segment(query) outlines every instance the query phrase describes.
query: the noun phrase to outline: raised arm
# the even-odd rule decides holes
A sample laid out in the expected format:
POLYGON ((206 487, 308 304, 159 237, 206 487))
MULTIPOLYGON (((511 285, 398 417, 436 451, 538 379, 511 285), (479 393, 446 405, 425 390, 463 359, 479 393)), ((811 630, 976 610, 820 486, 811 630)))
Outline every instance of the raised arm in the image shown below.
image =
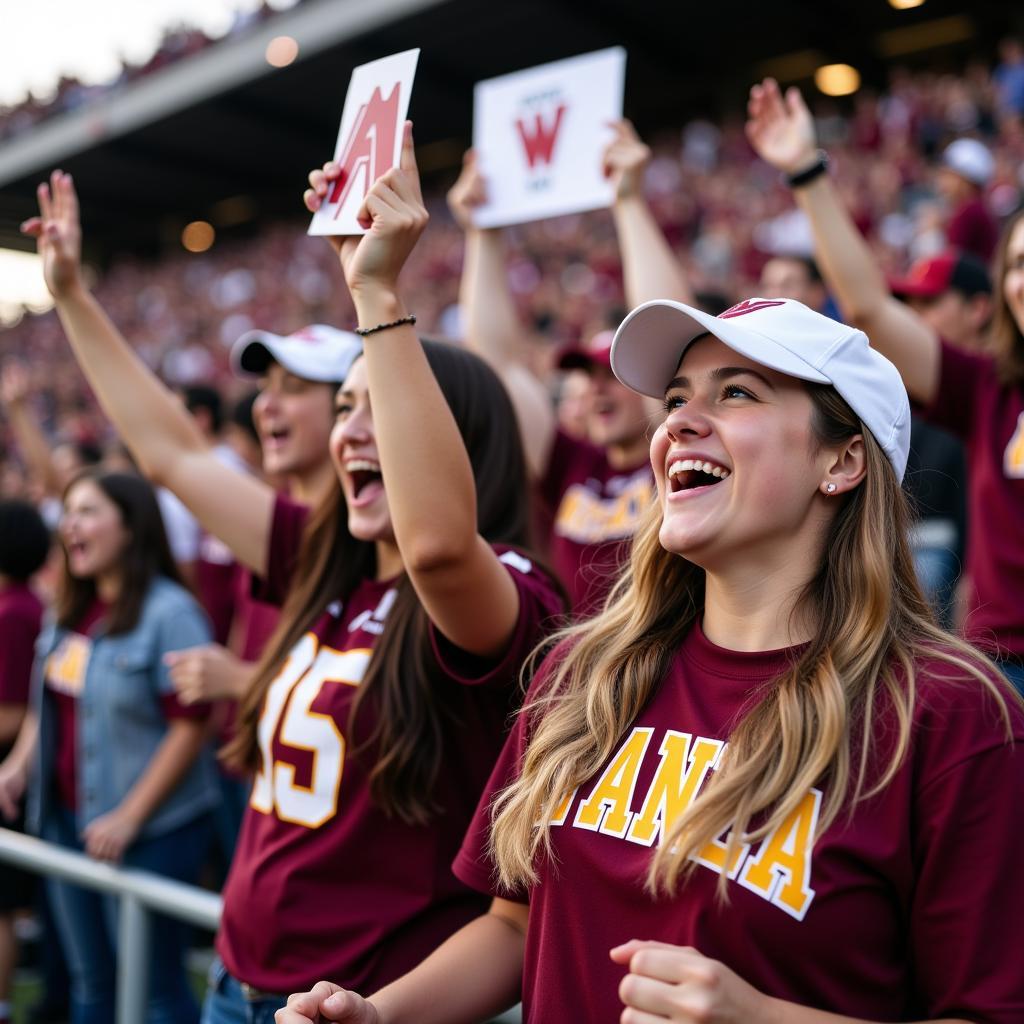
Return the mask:
POLYGON ((498 374, 508 391, 517 415, 529 473, 535 478, 542 476, 546 468, 556 428, 555 410, 547 386, 532 370, 524 339, 524 332, 508 284, 505 247, 501 229, 481 229, 473 223, 473 210, 486 199, 485 183, 479 171, 474 153, 471 149, 465 154, 462 173, 448 194, 448 203, 453 216, 464 232, 466 238, 463 272, 460 287, 460 303, 467 346, 487 361, 498 374))
POLYGON ((630 121, 622 120, 614 123, 615 137, 603 154, 603 172, 616 189, 612 210, 620 246, 627 307, 632 308, 654 299, 671 299, 690 304, 694 302, 693 294, 681 264, 673 252, 663 232, 655 219, 643 193, 643 175, 651 157, 651 150, 639 137, 630 121))
POLYGON ((242 562, 261 575, 265 572, 274 499, 272 488, 253 477, 229 468, 216 458, 183 404, 144 365, 85 286, 81 276, 78 202, 70 175, 55 170, 48 184, 38 186, 40 216, 26 222, 21 230, 37 239, 46 281, 72 349, 106 413, 146 475, 157 484, 168 487, 186 504, 209 532, 221 538, 242 562))
POLYGON ((11 429, 28 469, 37 479, 48 496, 61 497, 62 483, 53 459, 51 446, 30 406, 29 384, 25 368, 16 361, 9 361, 4 365, 0 382, 0 393, 11 429))
MULTIPOLYGON (((809 219, 814 238, 816 256, 826 282, 835 295, 846 318, 865 331, 873 345, 896 365, 912 398, 926 405, 937 395, 940 363, 939 339, 931 328, 910 308, 893 297, 871 251, 850 217, 828 175, 823 173, 805 185, 794 188, 796 202, 809 219)), ((775 80, 768 79, 752 88, 748 108, 747 137, 763 160, 788 175, 798 174, 818 161, 813 120, 797 88, 788 89, 784 99, 775 80)))
MULTIPOLYGON (((375 436, 394 535, 406 571, 432 622, 454 645, 473 654, 487 656, 499 654, 509 641, 519 617, 518 589, 487 541, 478 534, 475 483, 470 461, 457 426, 412 325, 404 324, 367 336, 364 349, 375 436)), ((399 320, 408 314, 397 286, 397 277, 429 218, 422 202, 410 126, 405 124, 401 165, 380 178, 365 198, 359 218, 369 230, 361 237, 329 239, 338 251, 361 326, 370 327, 399 320)), ((332 164, 311 174, 306 200, 311 209, 317 208, 338 168, 332 164)))
POLYGON ((350 1024, 470 1024, 489 1019, 515 1003, 520 996, 528 907, 496 898, 489 912, 461 928, 415 969, 366 1000, 329 982, 320 982, 309 992, 290 996, 286 1009, 276 1012, 276 1024, 316 1024, 320 1021, 346 1022, 350 1024))

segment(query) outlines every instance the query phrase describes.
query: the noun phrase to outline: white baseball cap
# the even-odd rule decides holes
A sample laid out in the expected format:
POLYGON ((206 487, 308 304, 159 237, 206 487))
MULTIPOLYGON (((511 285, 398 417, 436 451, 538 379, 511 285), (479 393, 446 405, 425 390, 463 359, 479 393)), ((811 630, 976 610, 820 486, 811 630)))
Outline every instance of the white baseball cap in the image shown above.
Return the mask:
POLYGON ((989 149, 981 142, 972 138, 961 138, 950 144, 943 152, 942 162, 945 167, 981 188, 988 185, 994 173, 995 165, 994 159, 989 149))
POLYGON ((355 360, 362 352, 362 340, 354 333, 315 323, 287 336, 281 336, 261 330, 252 330, 241 336, 232 346, 231 361, 235 373, 241 376, 255 376, 264 373, 271 362, 275 361, 292 373, 306 380, 339 383, 344 380, 355 360))
POLYGON ((905 474, 910 442, 910 403, 900 373, 891 362, 870 346, 865 333, 814 311, 796 300, 750 298, 715 316, 672 300, 652 300, 631 311, 615 333, 611 356, 612 371, 624 385, 644 395, 662 398, 688 346, 700 336, 710 333, 741 355, 789 376, 833 386, 855 412, 888 456, 900 481, 905 474))

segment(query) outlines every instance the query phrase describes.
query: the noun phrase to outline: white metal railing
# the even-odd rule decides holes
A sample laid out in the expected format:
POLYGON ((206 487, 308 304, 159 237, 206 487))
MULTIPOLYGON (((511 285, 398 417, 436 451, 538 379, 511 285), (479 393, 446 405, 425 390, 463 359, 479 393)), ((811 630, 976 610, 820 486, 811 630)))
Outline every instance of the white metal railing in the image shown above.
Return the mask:
POLYGON ((114 866, 36 838, 0 828, 0 862, 8 862, 31 872, 57 877, 81 886, 120 897, 117 969, 117 1024, 138 1024, 146 1019, 149 943, 152 912, 158 912, 215 931, 220 921, 222 902, 218 895, 149 872, 114 866))
MULTIPOLYGON (((219 895, 148 872, 115 866, 97 861, 83 854, 8 829, 0 828, 0 861, 16 865, 30 872, 57 877, 78 885, 120 897, 117 969, 117 1024, 138 1024, 146 1019, 149 942, 152 912, 158 912, 212 931, 217 931, 222 911, 222 901, 219 895)), ((521 1018, 518 1007, 496 1019, 492 1024, 517 1024, 521 1018)))

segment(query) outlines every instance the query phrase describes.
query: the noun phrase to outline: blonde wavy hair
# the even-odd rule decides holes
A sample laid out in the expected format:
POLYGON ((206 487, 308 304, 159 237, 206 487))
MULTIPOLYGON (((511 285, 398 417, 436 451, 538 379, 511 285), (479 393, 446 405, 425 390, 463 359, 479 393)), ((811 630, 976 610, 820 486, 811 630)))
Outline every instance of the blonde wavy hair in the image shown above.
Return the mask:
MULTIPOLYGON (((980 654, 938 627, 917 583, 907 537, 911 519, 908 503, 887 456, 843 399, 831 386, 808 384, 814 407, 812 431, 819 445, 838 444, 860 433, 865 440, 865 479, 843 502, 830 526, 818 569, 799 597, 797 610, 817 626, 816 634, 790 669, 768 687, 733 729, 721 764, 686 811, 670 824, 651 863, 646 886, 652 894, 674 893, 696 868, 696 855, 728 830, 725 863, 732 863, 742 843, 759 841, 786 820, 813 785, 829 782, 817 826, 819 836, 840 813, 884 789, 899 769, 909 749, 916 696, 915 661, 923 655, 947 663, 951 679, 974 680, 993 697, 1012 740, 1008 701, 1020 699, 980 654), (877 756, 870 728, 859 728, 890 708, 897 726, 892 748, 877 756)), ((602 769, 664 678, 674 654, 704 607, 704 570, 663 549, 659 541, 661 510, 656 505, 635 538, 630 562, 597 617, 561 631, 546 686, 522 710, 532 731, 519 778, 499 794, 493 806, 490 848, 500 883, 511 890, 537 881, 537 857, 552 857, 549 824, 566 797, 602 769)), ((727 898, 727 873, 719 877, 719 896, 727 898)))

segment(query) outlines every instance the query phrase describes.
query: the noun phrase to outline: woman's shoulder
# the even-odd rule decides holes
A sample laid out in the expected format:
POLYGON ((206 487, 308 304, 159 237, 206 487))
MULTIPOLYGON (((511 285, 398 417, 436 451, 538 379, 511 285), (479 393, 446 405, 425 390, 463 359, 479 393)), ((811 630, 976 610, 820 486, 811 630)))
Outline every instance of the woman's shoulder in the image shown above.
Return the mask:
POLYGON ((981 754, 1001 750, 1012 751, 1024 742, 1024 704, 1000 671, 980 654, 972 654, 953 644, 931 643, 920 650, 914 658, 914 706, 913 717, 914 743, 919 761, 928 762, 927 774, 932 776, 981 754))
POLYGON ((183 585, 164 576, 156 576, 147 590, 143 614, 147 616, 157 616, 192 613, 203 615, 202 609, 196 597, 183 585))

